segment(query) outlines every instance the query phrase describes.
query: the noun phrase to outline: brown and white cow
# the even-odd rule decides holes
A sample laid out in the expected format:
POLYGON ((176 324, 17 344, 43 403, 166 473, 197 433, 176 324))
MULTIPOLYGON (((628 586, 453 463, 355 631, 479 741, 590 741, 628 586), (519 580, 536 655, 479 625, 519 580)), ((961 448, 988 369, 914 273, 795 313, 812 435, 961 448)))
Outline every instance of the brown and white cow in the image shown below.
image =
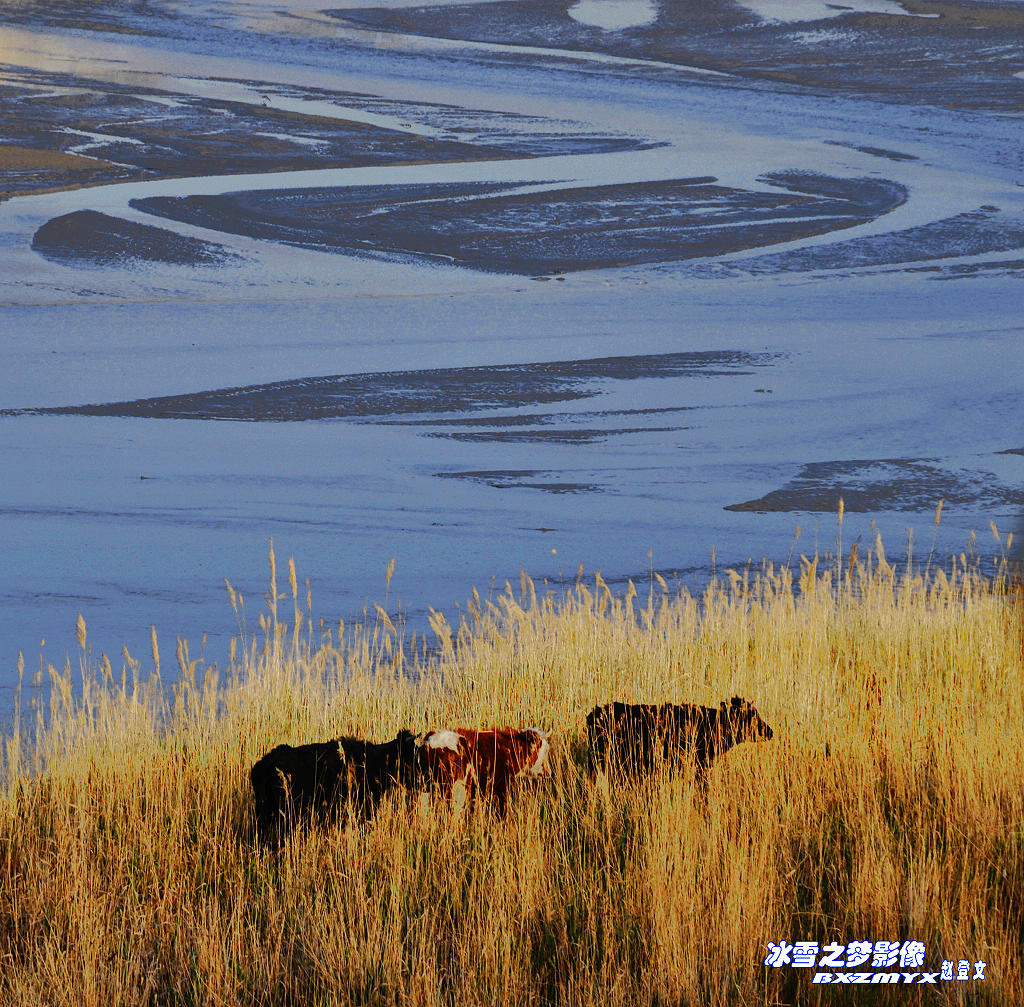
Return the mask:
POLYGON ((464 728, 431 731, 422 741, 423 760, 431 786, 450 801, 456 786, 461 783, 465 787, 467 803, 471 802, 477 791, 493 802, 498 815, 504 815, 513 781, 521 777, 549 777, 551 773, 547 762, 551 732, 535 728, 515 729, 506 727, 481 730, 464 728))
POLYGON ((745 741, 771 740, 773 732, 750 702, 735 696, 730 702, 722 702, 718 708, 667 703, 629 705, 618 702, 595 708, 586 718, 592 770, 613 768, 628 775, 648 773, 688 758, 693 759, 699 778, 717 755, 722 755, 735 745, 745 741))

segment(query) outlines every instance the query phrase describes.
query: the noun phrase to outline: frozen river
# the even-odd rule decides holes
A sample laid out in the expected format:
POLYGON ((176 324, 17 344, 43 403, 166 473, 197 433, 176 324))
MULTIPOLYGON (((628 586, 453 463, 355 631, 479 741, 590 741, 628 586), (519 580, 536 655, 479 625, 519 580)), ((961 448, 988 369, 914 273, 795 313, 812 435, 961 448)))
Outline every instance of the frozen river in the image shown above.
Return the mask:
POLYGON ((147 655, 151 625, 171 653, 176 634, 219 661, 238 628, 222 582, 241 588, 253 623, 267 585, 267 540, 311 582, 314 613, 333 625, 385 600, 384 567, 397 560, 386 603, 421 617, 527 573, 555 584, 598 569, 611 582, 662 576, 696 586, 712 568, 787 559, 798 526, 797 554, 834 549, 838 498, 845 499, 844 543, 870 544, 876 529, 901 561, 912 528, 917 556, 928 554, 937 502, 945 500, 935 551, 941 559, 968 549, 972 529, 984 557, 1024 538, 1024 156, 1021 137, 1024 6, 1012 3, 866 0, 861 4, 526 0, 333 6, 160 0, 137 11, 93 0, 62 4, 25 1, 0 10, 0 661, 0 689, 10 691, 20 650, 30 671, 75 653, 75 616, 84 614, 92 653, 147 655))

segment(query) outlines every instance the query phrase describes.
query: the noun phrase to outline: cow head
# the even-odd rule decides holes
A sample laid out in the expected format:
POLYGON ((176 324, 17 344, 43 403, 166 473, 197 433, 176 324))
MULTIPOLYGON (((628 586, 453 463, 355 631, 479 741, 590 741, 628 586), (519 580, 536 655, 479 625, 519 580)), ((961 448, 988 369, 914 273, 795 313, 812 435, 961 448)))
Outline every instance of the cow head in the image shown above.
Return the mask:
POLYGON ((420 743, 430 749, 446 749, 457 752, 466 746, 465 739, 456 732, 451 730, 435 730, 428 733, 420 743))
POLYGON ((519 733, 524 741, 524 768, 532 775, 540 777, 551 777, 551 771, 547 761, 550 747, 551 730, 543 731, 537 728, 529 728, 519 733))
POLYGON ((729 734, 735 742, 769 740, 774 736, 770 726, 763 720, 750 702, 739 697, 733 697, 729 704, 723 701, 721 705, 721 719, 728 725, 727 729, 729 734))

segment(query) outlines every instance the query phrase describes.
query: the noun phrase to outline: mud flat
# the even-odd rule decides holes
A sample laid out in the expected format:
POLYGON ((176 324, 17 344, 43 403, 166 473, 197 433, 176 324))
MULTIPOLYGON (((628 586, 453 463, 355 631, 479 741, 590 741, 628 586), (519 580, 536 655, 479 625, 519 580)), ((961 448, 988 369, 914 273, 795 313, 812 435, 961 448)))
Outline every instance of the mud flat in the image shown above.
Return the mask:
POLYGON ((725 351, 608 358, 475 368, 444 369, 310 378, 126 402, 16 410, 12 414, 146 417, 164 419, 207 419, 261 421, 292 421, 389 417, 404 414, 450 414, 498 408, 523 407, 584 399, 599 394, 597 382, 647 380, 686 377, 740 376, 770 362, 771 356, 725 351))
POLYGON ((561 494, 598 493, 602 488, 596 484, 564 481, 564 474, 541 470, 527 470, 493 470, 437 473, 439 478, 459 479, 477 483, 499 490, 519 489, 540 490, 548 493, 561 494))
POLYGON ((411 101, 387 101, 368 95, 236 80, 204 82, 204 88, 237 93, 248 100, 221 100, 158 88, 63 73, 4 69, 0 67, 0 197, 119 181, 408 164, 449 162, 618 151, 640 148, 646 141, 623 135, 603 135, 581 130, 578 124, 411 101))
POLYGON ((903 204, 907 193, 899 184, 870 178, 842 179, 799 172, 771 174, 762 180, 789 192, 750 192, 713 184, 713 177, 633 184, 555 189, 539 193, 501 194, 496 185, 383 187, 237 193, 214 197, 152 198, 132 201, 132 207, 154 215, 219 231, 351 254, 371 252, 440 259, 478 270, 528 274, 555 270, 570 271, 713 256, 761 245, 778 243, 862 224, 903 204))
POLYGON ((749 79, 771 80, 835 92, 867 94, 892 102, 1009 111, 1021 109, 1024 99, 1013 75, 1020 70, 1019 51, 1012 42, 1024 32, 1024 10, 1016 3, 939 2, 920 0, 891 5, 887 13, 857 9, 859 5, 807 5, 820 16, 803 19, 799 5, 763 3, 761 15, 741 4, 706 3, 701 0, 680 0, 656 5, 656 17, 612 31, 572 18, 573 0, 498 0, 480 3, 430 4, 412 7, 343 9, 332 12, 339 20, 395 32, 523 46, 556 46, 568 51, 596 51, 671 64, 692 65, 724 71, 749 79))
POLYGON ((1024 508, 1024 490, 1018 485, 1007 485, 990 471, 956 471, 934 459, 872 459, 812 463, 804 466, 796 477, 780 488, 758 499, 730 505, 725 510, 737 512, 835 513, 842 498, 846 510, 855 513, 876 513, 882 511, 923 512, 940 500, 954 507, 989 508, 1024 508))
POLYGON ((37 191, 47 191, 125 177, 127 173, 117 169, 115 165, 93 158, 57 151, 40 150, 9 143, 0 147, 0 171, 3 187, 0 191, 0 200, 22 193, 37 191))
POLYGON ((181 235, 156 227, 87 210, 81 210, 53 219, 37 231, 31 248, 48 259, 62 263, 129 266, 147 262, 195 266, 224 263, 236 257, 228 249, 215 243, 181 235))
MULTIPOLYGON (((1024 219, 1004 214, 996 206, 983 206, 977 210, 905 230, 895 230, 883 235, 840 241, 828 245, 754 257, 734 259, 727 263, 710 263, 701 267, 707 276, 746 272, 753 274, 788 272, 808 273, 825 270, 844 270, 885 267, 894 268, 920 262, 941 263, 942 259, 965 258, 996 252, 1012 251, 1024 247, 1024 219)), ((1020 263, 1012 262, 1002 264, 994 263, 989 266, 1019 270, 1020 263)), ((937 271, 943 269, 942 264, 933 266, 937 271)))

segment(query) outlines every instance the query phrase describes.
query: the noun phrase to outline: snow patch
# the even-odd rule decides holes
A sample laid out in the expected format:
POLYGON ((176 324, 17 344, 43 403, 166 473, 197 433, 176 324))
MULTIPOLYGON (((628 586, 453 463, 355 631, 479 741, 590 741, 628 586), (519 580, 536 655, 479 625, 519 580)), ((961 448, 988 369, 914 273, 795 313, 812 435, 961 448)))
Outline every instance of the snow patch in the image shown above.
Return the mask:
POLYGON ((852 0, 848 3, 832 3, 825 0, 740 0, 742 5, 765 21, 782 22, 805 22, 825 20, 853 13, 871 13, 911 17, 938 18, 940 14, 912 14, 900 3, 895 0, 852 0))
POLYGON ((614 31, 647 25, 656 20, 660 12, 660 6, 653 0, 578 0, 567 12, 570 17, 580 23, 600 28, 607 31, 614 31))

